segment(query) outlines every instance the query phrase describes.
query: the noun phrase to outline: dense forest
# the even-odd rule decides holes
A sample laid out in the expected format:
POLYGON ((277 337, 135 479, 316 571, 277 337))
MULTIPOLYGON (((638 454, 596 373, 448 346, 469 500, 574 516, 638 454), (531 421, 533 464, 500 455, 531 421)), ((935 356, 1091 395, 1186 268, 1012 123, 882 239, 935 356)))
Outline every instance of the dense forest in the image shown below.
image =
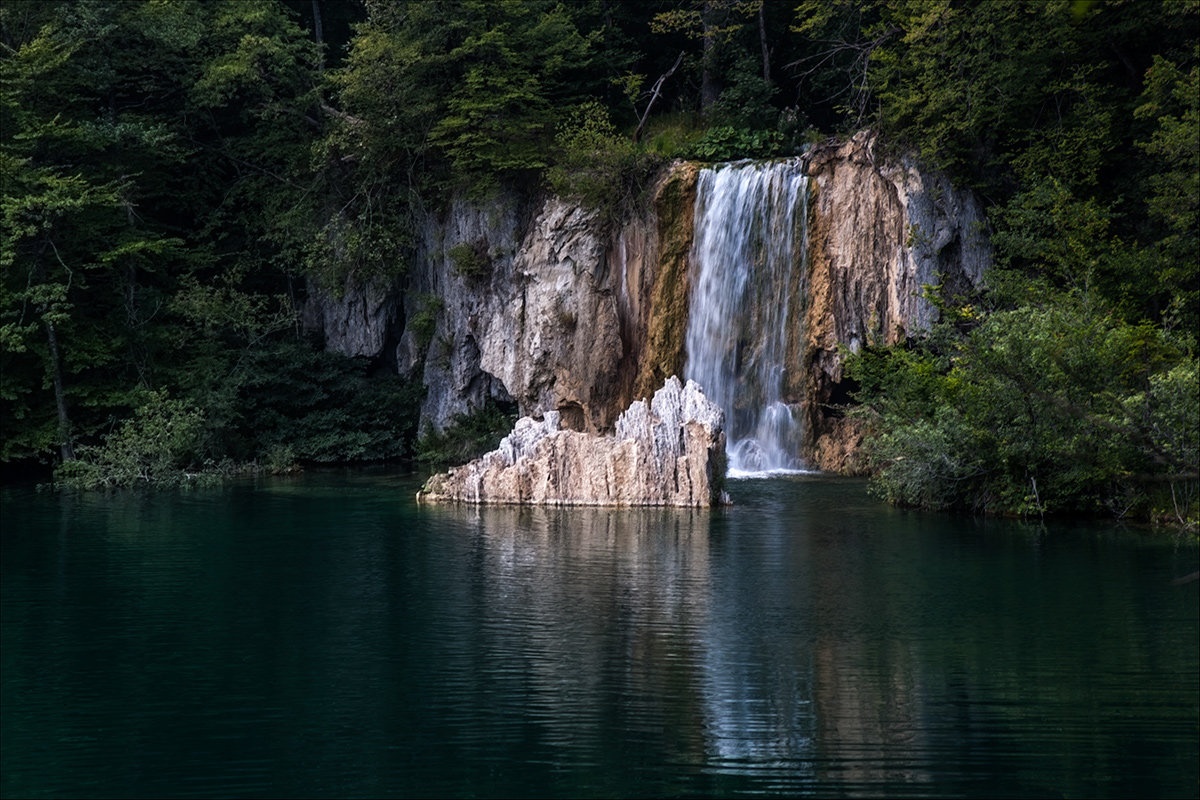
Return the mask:
POLYGON ((1081 511, 1183 522, 1196 521, 1200 441, 1197 346, 1200 326, 1200 4, 1194 0, 791 0, 548 1, 544 0, 7 0, 0 8, 0 170, 3 180, 0 304, 0 458, 11 474, 53 469, 59 483, 91 487, 183 482, 247 469, 287 470, 306 463, 409 458, 438 449, 418 439, 416 410, 423 387, 401 379, 391 365, 325 353, 305 335, 298 314, 307 292, 380 276, 401 281, 411 263, 418 221, 457 195, 485 197, 503 187, 555 192, 615 215, 671 160, 795 156, 807 146, 871 127, 894 152, 909 152, 977 193, 987 205, 996 266, 977 295, 955 298, 929 286, 944 319, 924 337, 894 347, 868 346, 850 358, 858 415, 868 433, 864 455, 878 491, 893 502, 923 507, 1023 514, 1081 511))

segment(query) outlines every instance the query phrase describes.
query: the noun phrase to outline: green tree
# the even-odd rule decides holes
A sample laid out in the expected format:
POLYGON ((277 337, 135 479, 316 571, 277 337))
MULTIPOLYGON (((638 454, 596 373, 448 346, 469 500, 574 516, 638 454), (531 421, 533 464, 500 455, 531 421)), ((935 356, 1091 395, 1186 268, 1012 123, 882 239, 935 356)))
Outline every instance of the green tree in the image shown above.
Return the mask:
POLYGON ((892 502, 920 507, 1024 515, 1071 511, 1146 516, 1173 514, 1193 518, 1197 508, 1197 468, 1200 464, 1200 401, 1183 387, 1198 366, 1196 356, 1149 323, 1128 324, 1085 295, 1060 295, 1048 306, 1026 306, 985 315, 968 333, 948 323, 912 349, 869 350, 849 359, 851 374, 860 382, 862 407, 856 413, 871 429, 866 451, 876 473, 875 488, 892 502), (1159 489, 1166 486, 1174 499, 1169 505, 1159 489))
POLYGON ((145 206, 163 184, 156 182, 183 158, 177 128, 147 111, 177 89, 174 79, 184 43, 163 33, 149 6, 82 2, 52 6, 39 16, 19 5, 6 9, 4 40, 12 43, 0 62, 0 120, 6 135, 0 149, 4 179, 2 264, 5 273, 0 300, 5 366, 1 399, 13 423, 3 449, 6 458, 40 455, 52 440, 64 461, 72 457, 76 436, 92 433, 112 411, 131 404, 128 388, 150 362, 144 328, 158 297, 154 287, 156 266, 176 256, 180 240, 147 216, 145 206), (153 51, 163 70, 148 70, 135 53, 153 51), (49 435, 45 407, 55 408, 54 435, 49 435))
MULTIPOLYGON (((2 458, 72 459, 78 442, 92 465, 115 471, 118 462, 107 456, 140 446, 120 421, 132 413, 153 420, 155 404, 183 403, 215 430, 228 425, 250 362, 296 324, 293 305, 305 259, 321 242, 321 202, 310 163, 310 150, 333 111, 321 103, 318 48, 280 3, 81 0, 62 4, 7 3, 3 10, 0 117, 5 135, 0 151, 3 178, 0 322, 4 359, 0 386, 5 422, 2 458)), ((208 440, 191 447, 206 458, 220 458, 227 443, 208 440)))
POLYGON ((1144 291, 1150 311, 1161 313, 1168 311, 1188 330, 1200 333, 1200 165, 1200 50, 1200 44, 1191 51, 1188 68, 1157 55, 1146 75, 1146 86, 1135 114, 1138 119, 1155 120, 1155 127, 1136 144, 1152 161, 1153 166, 1146 182, 1148 188, 1147 213, 1154 225, 1148 273, 1153 281, 1144 291))

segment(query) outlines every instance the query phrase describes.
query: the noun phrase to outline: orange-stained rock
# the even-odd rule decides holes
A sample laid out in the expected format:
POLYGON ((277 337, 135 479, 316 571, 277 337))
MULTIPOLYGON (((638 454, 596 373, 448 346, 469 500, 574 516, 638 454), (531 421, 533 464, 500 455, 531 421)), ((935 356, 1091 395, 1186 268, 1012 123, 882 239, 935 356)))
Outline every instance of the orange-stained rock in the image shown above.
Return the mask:
POLYGON ((866 344, 892 344, 924 332, 939 317, 937 307, 924 296, 925 287, 941 287, 942 296, 965 295, 978 286, 991 257, 983 214, 972 194, 956 190, 944 176, 919 169, 911 157, 882 157, 874 135, 863 131, 844 143, 817 148, 807 155, 813 195, 810 202, 807 307, 803 323, 805 338, 801 374, 808 383, 798 393, 807 398, 807 461, 814 467, 834 471, 853 471, 860 430, 835 413, 833 406, 846 402, 841 347, 854 351, 866 344))

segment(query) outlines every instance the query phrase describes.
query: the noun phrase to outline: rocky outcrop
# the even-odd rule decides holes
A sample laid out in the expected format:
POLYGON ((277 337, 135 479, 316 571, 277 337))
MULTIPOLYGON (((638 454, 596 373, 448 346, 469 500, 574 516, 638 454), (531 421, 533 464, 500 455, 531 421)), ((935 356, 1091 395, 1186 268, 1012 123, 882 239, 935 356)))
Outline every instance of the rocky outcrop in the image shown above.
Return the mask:
POLYGON ((480 368, 501 381, 525 414, 555 409, 568 429, 595 432, 609 425, 608 409, 617 392, 617 369, 622 350, 616 301, 607 272, 605 256, 607 242, 595 215, 554 197, 545 203, 515 258, 512 297, 506 304, 491 304, 479 319, 480 368))
POLYGON ((305 305, 302 322, 305 329, 322 337, 327 350, 351 357, 377 358, 382 354, 395 325, 399 303, 395 286, 383 281, 373 281, 363 284, 350 275, 337 293, 315 285, 311 286, 309 297, 305 305))
POLYGON ((452 501, 489 504, 704 507, 724 503, 725 445, 722 410, 704 396, 699 386, 690 380, 685 387, 672 376, 650 401, 637 400, 617 419, 613 435, 598 435, 563 429, 560 414, 551 410, 539 421, 524 416, 496 450, 470 463, 431 478, 417 496, 420 501, 452 501))
MULTIPOLYGON (((421 425, 439 430, 491 399, 514 405, 522 415, 540 417, 555 411, 561 429, 594 433, 611 432, 618 415, 636 399, 648 397, 670 375, 685 374, 698 165, 679 161, 663 172, 642 207, 616 226, 559 198, 528 199, 512 192, 481 202, 456 201, 426 220, 401 303, 392 287, 346 285, 339 294, 315 291, 306 310, 306 326, 324 333, 328 350, 376 358, 391 345, 398 371, 426 385, 421 425)), ((862 133, 848 141, 815 148, 804 157, 810 181, 806 265, 789 293, 784 396, 803 419, 803 457, 810 466, 837 471, 853 470, 859 432, 838 411, 853 389, 843 374, 841 348, 856 349, 870 342, 895 343, 930 326, 938 309, 921 295, 924 286, 939 286, 949 296, 976 288, 990 257, 982 213, 970 194, 955 190, 944 177, 921 170, 911 158, 883 156, 872 135, 862 133)))
MULTIPOLYGON (((551 197, 530 217, 512 197, 493 201, 486 207, 464 202, 455 203, 443 219, 426 226, 423 269, 407 302, 409 320, 427 317, 432 323, 424 358, 424 379, 428 392, 421 412, 424 423, 440 430, 460 414, 479 408, 487 397, 514 402, 523 415, 557 411, 566 428, 595 431, 611 423, 617 369, 622 350, 616 303, 605 259, 607 238, 595 215, 551 197)), ((420 360, 420 331, 409 325, 400 341, 396 359, 401 369, 420 360)))
POLYGON ((512 196, 497 198, 485 206, 459 201, 440 219, 426 225, 419 270, 405 303, 408 324, 395 355, 402 374, 423 363, 427 395, 422 408, 423 423, 440 430, 460 414, 479 408, 488 397, 515 402, 522 416, 557 411, 563 428, 591 432, 610 432, 617 415, 635 399, 647 397, 670 375, 682 372, 688 303, 687 256, 691 241, 697 165, 679 162, 661 176, 645 208, 613 230, 596 215, 552 196, 530 213, 512 196), (462 270, 464 247, 476 254, 472 272, 462 270), (433 323, 423 338, 413 319, 433 323))
POLYGON ((427 217, 404 302, 406 325, 395 353, 399 372, 421 379, 427 388, 421 411, 421 425, 441 431, 457 417, 481 408, 489 398, 508 403, 513 400, 503 382, 480 368, 481 344, 489 335, 508 335, 483 324, 495 317, 497 309, 520 309, 514 265, 530 213, 523 200, 514 193, 504 193, 480 204, 457 199, 443 213, 427 217))
POLYGON ((807 304, 803 324, 805 336, 801 374, 807 382, 802 393, 807 399, 807 461, 817 468, 838 471, 854 470, 854 455, 861 437, 854 425, 835 410, 849 399, 839 346, 855 351, 866 343, 893 344, 926 329, 937 319, 937 309, 924 295, 924 286, 940 287, 945 296, 963 295, 978 286, 990 258, 983 213, 970 193, 957 191, 944 176, 920 170, 912 158, 886 159, 879 155, 875 137, 864 131, 843 144, 816 148, 808 156, 813 198, 810 204, 807 304))

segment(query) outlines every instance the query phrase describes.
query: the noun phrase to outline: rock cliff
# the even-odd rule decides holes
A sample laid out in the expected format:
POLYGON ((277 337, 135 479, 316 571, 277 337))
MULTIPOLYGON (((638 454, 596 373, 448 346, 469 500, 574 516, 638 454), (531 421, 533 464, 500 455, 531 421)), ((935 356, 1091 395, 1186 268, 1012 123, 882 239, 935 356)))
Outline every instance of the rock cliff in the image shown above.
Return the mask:
POLYGON ((554 409, 568 429, 584 431, 601 431, 610 421, 606 413, 617 392, 617 369, 622 351, 617 307, 605 258, 606 242, 595 216, 554 197, 545 203, 515 258, 511 298, 503 306, 492 303, 479 322, 481 350, 480 367, 503 383, 525 414, 554 409))
POLYGON ((399 292, 395 285, 381 281, 362 283, 349 276, 338 294, 317 286, 312 287, 302 318, 304 329, 322 336, 327 350, 351 357, 376 358, 381 355, 396 326, 399 292))
MULTIPOLYGON (((402 299, 395 287, 346 285, 338 297, 315 291, 306 313, 308 327, 324 331, 327 348, 350 355, 394 358, 398 371, 427 385, 421 424, 440 430, 491 399, 512 404, 526 417, 556 412, 561 429, 596 433, 611 432, 618 414, 634 400, 648 397, 669 375, 686 374, 686 343, 693 266, 691 262, 699 165, 678 161, 663 172, 639 210, 615 226, 558 198, 527 199, 511 191, 482 203, 459 200, 427 220, 402 299)), ((804 419, 804 458, 810 466, 836 471, 852 470, 860 433, 838 411, 853 389, 843 375, 841 348, 854 350, 870 342, 893 343, 919 333, 936 319, 937 308, 922 296, 923 286, 940 285, 950 296, 976 288, 990 259, 983 216, 974 198, 904 157, 884 157, 873 136, 864 132, 845 142, 813 148, 804 158, 810 182, 806 269, 789 307, 785 394, 804 419)))
POLYGON ((479 408, 487 397, 515 402, 522 416, 555 411, 566 429, 593 432, 611 431, 616 416, 634 399, 648 397, 668 376, 682 372, 688 296, 687 253, 690 246, 697 166, 680 161, 661 175, 643 209, 619 226, 608 226, 594 214, 551 196, 531 210, 510 194, 481 205, 458 201, 444 215, 427 223, 416 272, 405 300, 406 326, 395 355, 402 374, 423 365, 427 394, 422 409, 423 423, 441 430, 458 415, 479 408))
POLYGON ((456 199, 442 214, 430 214, 426 220, 404 303, 406 325, 395 353, 399 371, 421 378, 427 388, 421 411, 421 424, 441 431, 458 416, 481 408, 488 398, 512 403, 520 387, 507 387, 502 380, 480 367, 483 345, 490 336, 509 336, 523 318, 522 287, 516 262, 532 212, 524 199, 511 192, 498 195, 485 204, 456 199), (507 313, 512 315, 512 326, 493 330, 494 319, 507 313))
MULTIPOLYGON (((514 197, 496 199, 487 206, 456 202, 444 218, 427 224, 420 269, 405 304, 409 319, 432 318, 432 331, 426 334, 423 377, 428 390, 422 410, 423 422, 441 430, 457 415, 479 408, 487 397, 515 402, 523 415, 557 410, 567 428, 596 431, 612 421, 608 409, 615 398, 617 369, 622 350, 616 303, 605 256, 607 240, 595 215, 551 197, 531 214, 514 197)), ((396 358, 401 369, 414 367, 421 359, 421 331, 410 324, 401 339, 396 358)))
POLYGON ((637 400, 617 419, 613 435, 592 434, 563 429, 559 412, 548 411, 540 421, 524 416, 496 450, 468 464, 431 478, 418 495, 419 501, 452 501, 488 504, 581 505, 704 507, 724 503, 725 441, 722 410, 706 398, 694 381, 684 386, 672 376, 649 402, 637 400))
POLYGON ((971 193, 957 191, 943 176, 922 171, 910 157, 886 159, 879 154, 875 137, 864 131, 843 144, 816 148, 807 155, 813 195, 810 205, 807 297, 803 325, 805 336, 801 371, 807 384, 801 393, 806 399, 807 461, 817 468, 838 471, 855 469, 853 457, 862 436, 834 407, 849 400, 839 345, 854 351, 866 343, 892 344, 928 328, 937 318, 937 308, 923 296, 923 286, 940 286, 949 297, 977 288, 991 257, 983 214, 971 193))

